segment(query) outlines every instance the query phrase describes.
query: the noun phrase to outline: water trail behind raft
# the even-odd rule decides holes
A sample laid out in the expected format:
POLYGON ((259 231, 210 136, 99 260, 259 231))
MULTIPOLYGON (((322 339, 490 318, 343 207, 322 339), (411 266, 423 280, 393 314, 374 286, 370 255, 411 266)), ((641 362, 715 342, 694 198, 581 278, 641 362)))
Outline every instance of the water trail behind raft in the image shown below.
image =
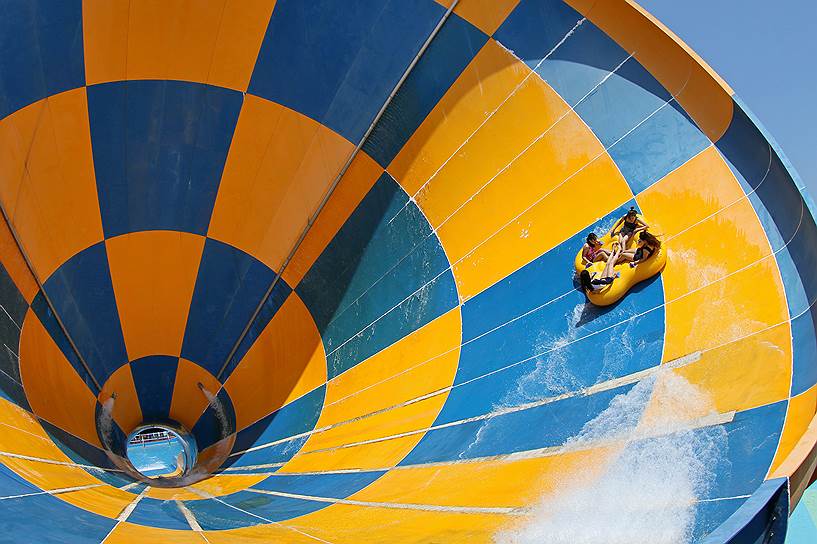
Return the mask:
POLYGON ((212 408, 220 424, 221 429, 226 433, 229 426, 228 418, 222 405, 217 396, 213 395, 212 393, 202 386, 200 386, 200 389, 206 398, 209 404, 212 408))
POLYGON ((115 402, 115 398, 111 396, 102 403, 98 421, 98 427, 102 435, 102 441, 105 446, 108 447, 114 442, 113 431, 113 410, 115 402))
POLYGON ((585 425, 580 433, 565 443, 566 449, 584 450, 599 442, 611 444, 612 459, 591 455, 573 474, 565 473, 552 492, 543 497, 526 522, 514 529, 497 535, 496 542, 500 544, 596 544, 600 542, 611 544, 676 544, 690 542, 695 523, 696 501, 706 497, 714 475, 712 468, 726 448, 726 432, 721 426, 688 431, 688 421, 714 412, 710 399, 696 387, 669 370, 637 384, 627 393, 615 397, 607 409, 585 425), (650 402, 649 418, 642 418, 650 402))

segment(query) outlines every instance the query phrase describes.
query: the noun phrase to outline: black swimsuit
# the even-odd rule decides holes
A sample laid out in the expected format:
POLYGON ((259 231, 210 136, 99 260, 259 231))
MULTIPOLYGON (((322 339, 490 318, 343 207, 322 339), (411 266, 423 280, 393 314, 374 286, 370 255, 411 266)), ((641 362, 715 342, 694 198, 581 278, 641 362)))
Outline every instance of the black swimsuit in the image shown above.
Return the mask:
POLYGON ((620 230, 620 234, 625 236, 629 236, 634 232, 637 227, 637 220, 631 223, 626 221, 625 219, 622 226, 620 230))
POLYGON ((646 258, 651 257, 654 252, 654 249, 648 246, 644 246, 636 249, 634 256, 634 261, 640 261, 646 258), (648 254, 644 257, 645 252, 648 254))
POLYGON ((607 286, 613 283, 615 277, 611 277, 595 278, 595 273, 594 273, 590 283, 590 290, 594 292, 599 291, 603 289, 607 286))
POLYGON ((612 284, 615 278, 613 277, 608 277, 610 276, 602 278, 597 279, 593 279, 591 280, 591 284, 596 285, 607 285, 612 284))

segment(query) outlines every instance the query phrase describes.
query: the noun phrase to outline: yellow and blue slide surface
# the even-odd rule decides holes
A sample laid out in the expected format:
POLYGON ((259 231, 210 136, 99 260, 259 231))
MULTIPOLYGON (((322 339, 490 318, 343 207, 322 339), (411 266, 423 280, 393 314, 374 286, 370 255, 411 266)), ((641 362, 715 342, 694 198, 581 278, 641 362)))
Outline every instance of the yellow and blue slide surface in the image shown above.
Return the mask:
POLYGON ((758 542, 777 542, 817 463, 817 229, 814 204, 777 146, 728 86, 689 49, 632 0, 269 0, 0 0, 0 372, 0 542, 75 543, 197 543, 758 542), (666 268, 609 307, 594 307, 577 287, 572 260, 590 230, 602 235, 633 205, 645 216, 667 254, 666 268), (129 432, 165 420, 194 437, 199 463, 172 487, 158 487, 133 471, 124 454, 129 432))

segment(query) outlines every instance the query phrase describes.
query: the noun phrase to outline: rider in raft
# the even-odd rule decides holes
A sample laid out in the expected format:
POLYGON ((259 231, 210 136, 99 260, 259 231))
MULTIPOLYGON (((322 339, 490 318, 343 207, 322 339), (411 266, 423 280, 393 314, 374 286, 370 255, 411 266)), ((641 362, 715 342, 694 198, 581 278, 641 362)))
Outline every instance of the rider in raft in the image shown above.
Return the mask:
POLYGON ((639 234, 637 248, 628 250, 621 251, 617 263, 629 262, 631 267, 634 267, 641 262, 648 259, 660 249, 661 243, 657 237, 646 231, 641 231, 639 234))
MULTIPOLYGON (((647 230, 648 226, 639 216, 634 207, 631 207, 627 213, 616 222, 610 232, 610 237, 614 238, 618 236, 617 240, 620 245, 621 249, 626 249, 629 242, 632 237, 640 232, 647 230)), ((614 247, 615 250, 615 242, 614 247)))
POLYGON ((586 294, 601 290, 613 283, 614 280, 620 276, 620 273, 614 271, 614 267, 621 253, 620 247, 613 251, 613 253, 607 260, 605 267, 600 275, 596 272, 591 272, 586 269, 581 271, 579 278, 582 289, 586 294))

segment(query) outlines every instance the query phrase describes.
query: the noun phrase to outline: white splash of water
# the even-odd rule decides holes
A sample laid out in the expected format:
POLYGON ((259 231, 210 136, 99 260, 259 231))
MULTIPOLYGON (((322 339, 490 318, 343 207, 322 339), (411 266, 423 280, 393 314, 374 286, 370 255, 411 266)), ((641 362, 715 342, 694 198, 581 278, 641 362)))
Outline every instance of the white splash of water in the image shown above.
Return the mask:
MULTIPOLYGON (((510 408, 549 397, 576 391, 581 388, 581 384, 569 369, 565 347, 578 337, 579 333, 577 326, 585 309, 585 304, 579 304, 566 313, 566 330, 561 335, 553 337, 548 330, 542 329, 537 336, 533 351, 542 355, 536 358, 533 369, 518 379, 515 387, 506 392, 491 408, 495 411, 510 408)), ((459 454, 460 459, 468 458, 473 450, 480 445, 483 439, 489 436, 488 431, 497 426, 501 427, 502 421, 492 417, 484 420, 471 442, 466 445, 459 454)))
POLYGON ((606 235, 612 229, 615 224, 620 218, 620 216, 615 216, 608 218, 600 218, 587 232, 592 232, 596 233, 600 237, 606 235))
POLYGON ((693 247, 688 247, 681 249, 671 247, 668 250, 668 259, 675 263, 682 263, 686 269, 684 276, 688 290, 693 290, 712 283, 718 280, 729 272, 721 263, 714 263, 707 259, 702 258, 699 252, 693 247))
POLYGON ((631 362, 636 353, 636 348, 645 348, 645 342, 643 336, 638 330, 639 322, 634 319, 629 319, 615 328, 615 334, 611 336, 611 340, 606 343, 603 349, 602 360, 602 367, 597 378, 597 382, 607 381, 624 375, 626 365, 631 362))
POLYGON ((678 544, 690 541, 695 520, 695 503, 707 494, 714 475, 711 468, 725 449, 726 433, 721 426, 696 432, 688 430, 690 420, 715 411, 707 396, 680 376, 668 371, 639 383, 627 393, 615 397, 607 409, 585 425, 580 433, 565 443, 565 449, 588 449, 599 443, 606 444, 613 450, 612 459, 601 461, 605 466, 581 466, 572 474, 564 474, 556 491, 544 497, 522 526, 496 535, 496 542, 503 544, 595 544, 601 542, 612 544, 678 544))
POLYGON ((582 387, 568 367, 566 347, 578 338, 580 332, 577 326, 585 309, 585 304, 578 304, 565 315, 566 324, 565 332, 555 337, 550 336, 549 331, 543 329, 539 334, 533 352, 543 354, 535 359, 535 367, 528 373, 519 379, 516 388, 504 396, 500 404, 502 406, 513 406, 538 400, 544 397, 562 394, 575 391, 582 387))
POLYGON ((732 285, 729 278, 723 279, 731 272, 720 263, 714 263, 701 256, 700 252, 693 248, 688 248, 681 250, 669 249, 669 259, 676 263, 683 263, 686 270, 684 292, 690 292, 704 288, 706 302, 700 305, 689 334, 689 338, 707 338, 709 346, 721 345, 763 328, 767 325, 752 318, 754 312, 747 312, 744 304, 740 303, 731 291, 732 285), (722 316, 731 316, 727 320, 722 316))

